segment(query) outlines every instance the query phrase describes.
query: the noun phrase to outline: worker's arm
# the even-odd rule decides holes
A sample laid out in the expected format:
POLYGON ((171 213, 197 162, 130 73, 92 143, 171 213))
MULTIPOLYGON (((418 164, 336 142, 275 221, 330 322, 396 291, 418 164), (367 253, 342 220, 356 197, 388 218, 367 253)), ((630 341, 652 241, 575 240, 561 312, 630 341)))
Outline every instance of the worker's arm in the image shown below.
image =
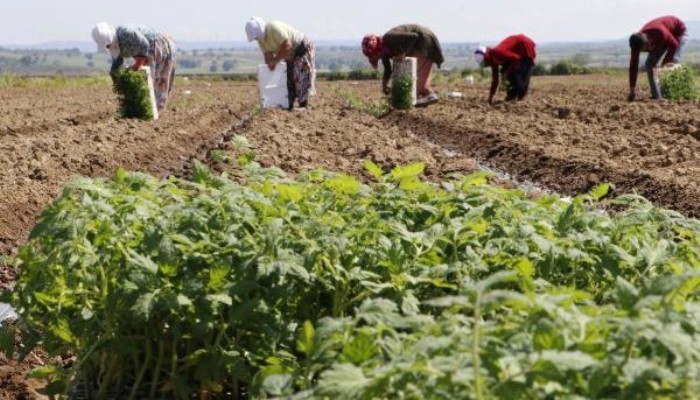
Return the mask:
POLYGON ((283 60, 287 59, 291 53, 292 49, 292 43, 290 39, 285 39, 281 44, 275 53, 271 52, 264 52, 265 61, 268 66, 269 70, 274 70, 277 64, 283 60))
POLYGON ((629 68, 629 88, 628 101, 634 101, 636 97, 636 87, 638 75, 639 66, 639 62, 640 50, 632 50, 631 52, 629 68))
POLYGON ((497 90, 499 83, 498 65, 494 63, 494 64, 491 65, 492 74, 491 85, 488 99, 488 103, 491 105, 493 102, 493 98, 497 90))

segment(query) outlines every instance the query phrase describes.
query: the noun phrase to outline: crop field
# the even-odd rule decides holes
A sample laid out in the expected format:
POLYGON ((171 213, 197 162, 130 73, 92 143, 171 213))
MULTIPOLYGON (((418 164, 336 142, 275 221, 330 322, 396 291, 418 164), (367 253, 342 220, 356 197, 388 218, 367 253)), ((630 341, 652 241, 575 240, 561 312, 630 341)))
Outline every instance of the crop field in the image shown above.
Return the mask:
MULTIPOLYGON (((655 390, 660 397, 681 389, 691 393, 699 387, 681 383, 697 374, 699 353, 659 366, 698 338, 698 252, 700 205, 700 116, 697 102, 650 101, 647 87, 641 84, 642 101, 626 102, 627 76, 592 75, 571 77, 535 77, 526 102, 486 104, 488 81, 469 85, 458 78, 440 80, 436 85, 441 101, 429 107, 402 111, 386 109, 378 81, 319 82, 308 112, 257 109, 257 83, 178 78, 167 110, 157 122, 116 119, 117 103, 107 80, 81 78, 0 80, 0 290, 45 291, 77 277, 52 276, 44 289, 18 283, 17 256, 28 266, 63 257, 77 270, 94 268, 91 249, 76 246, 74 259, 55 243, 30 234, 37 221, 44 221, 37 232, 73 234, 81 227, 63 225, 70 216, 89 226, 101 218, 70 211, 88 199, 120 214, 114 227, 142 239, 149 231, 136 221, 145 210, 121 211, 119 196, 142 199, 159 227, 186 217, 167 205, 199 201, 177 193, 194 191, 210 197, 199 206, 218 210, 201 217, 210 221, 225 217, 233 225, 245 217, 247 226, 271 226, 279 236, 260 234, 261 242, 279 246, 291 266, 301 247, 316 255, 335 245, 322 268, 337 268, 330 277, 314 269, 312 279, 279 260, 267 263, 270 292, 284 281, 304 294, 286 304, 281 292, 270 302, 289 312, 276 319, 255 308, 248 317, 260 317, 280 331, 265 338, 279 353, 269 354, 260 376, 222 388, 215 381, 188 382, 212 398, 223 389, 244 397, 253 389, 270 397, 300 394, 345 398, 449 397, 461 391, 482 399, 517 392, 530 399, 570 395, 636 398, 634 390, 655 390), (468 285, 457 284, 454 276, 466 273, 448 262, 437 262, 482 239, 466 237, 436 215, 457 215, 477 232, 508 232, 507 220, 520 220, 526 208, 537 210, 527 223, 555 245, 535 255, 535 239, 523 242, 524 249, 482 241, 483 254, 458 262, 479 264, 468 285), (263 184, 248 192, 243 185, 256 180, 242 172, 242 164, 280 169, 286 176, 273 190, 263 184), (630 269, 600 271, 590 256, 608 241, 615 244, 616 257, 630 269), (339 268, 347 262, 338 251, 355 239, 366 273, 339 268), (586 244, 573 256, 575 245, 553 236, 585 223, 596 229, 580 234, 586 244), (377 232, 355 234, 361 224, 399 233, 410 251, 401 252, 377 232), (78 184, 83 197, 64 192, 61 204, 38 218, 77 176, 96 179, 78 184), (495 173, 489 179, 500 188, 475 194, 466 190, 484 179, 483 169, 495 173), (624 212, 635 196, 616 202, 611 199, 632 194, 643 196, 664 212, 646 205, 624 212), (291 232, 327 240, 324 249, 307 250, 308 242, 290 237, 291 232), (331 304, 327 313, 300 309, 315 295, 331 304), (394 224, 425 228, 420 239, 436 249, 422 251, 413 232, 400 231, 394 224), (265 216, 258 220, 228 203, 237 198, 265 216), (459 204, 463 195, 471 205, 486 197, 491 205, 465 212, 459 204), (543 357, 535 361, 517 353, 532 342, 543 357), (675 232, 667 238, 649 233, 627 240, 643 224, 655 232, 675 232), (473 376, 449 375, 461 361, 475 371, 473 376), (616 354, 617 346, 629 352, 603 366, 601 353, 616 354), (614 216, 596 212, 588 214, 587 204, 599 201, 614 216), (414 354, 436 354, 442 365, 409 358, 414 354), (392 271, 390 288, 379 279, 381 267, 392 271), (655 285, 666 273, 680 278, 661 288, 655 285), (301 222, 289 229, 270 223, 296 218, 301 222), (516 201, 518 212, 499 208, 506 199, 516 201), (315 210, 301 201, 304 196, 320 199, 315 210), (115 173, 119 169, 146 173, 156 178, 115 173), (428 378, 421 389, 410 383, 418 375, 428 378), (340 174, 341 178, 320 178, 320 169, 340 174), (677 386, 653 386, 671 375, 677 386), (656 339, 672 330, 678 342, 656 339), (592 270, 565 270, 577 261, 592 270), (585 331, 583 320, 595 321, 595 332, 585 331), (561 204, 547 193, 566 198, 585 195, 561 204), (397 188, 422 193, 404 196, 391 191, 397 188), (289 342, 301 359, 282 351, 289 342), (545 262, 565 269, 558 271, 540 269, 545 262), (466 361, 448 352, 463 348, 466 361), (620 325, 623 314, 639 324, 620 325), (532 194, 509 190, 515 187, 534 189, 532 194), (382 226, 385 213, 398 219, 382 226), (647 332, 644 339, 631 337, 636 330, 647 332), (179 181, 194 176, 197 187, 179 181), (640 315, 661 325, 643 325, 640 315), (283 208, 279 200, 303 205, 283 208), (412 331, 414 342, 398 340, 412 331), (218 173, 226 173, 226 183, 216 181, 218 173), (342 363, 328 355, 336 348, 342 363), (444 182, 455 178, 457 190, 444 182), (646 262, 639 274, 631 269, 646 262), (149 187, 148 196, 135 188, 149 187), (271 271, 285 275, 276 281, 271 271), (389 197, 398 211, 389 210, 389 197)), ((0 399, 32 398, 50 375, 49 365, 75 366, 77 354, 47 339, 44 349, 34 351, 21 362, 0 355, 0 399), (42 366, 45 373, 27 377, 27 371, 42 366)), ((193 395, 154 361, 156 371, 147 388, 151 395, 165 387, 182 398, 193 395)), ((177 236, 177 260, 193 260, 204 251, 181 248, 203 246, 221 252, 209 222, 206 246, 177 236)), ((204 256, 198 262, 222 273, 220 285, 207 272, 206 283, 231 289, 237 283, 215 262, 204 256)), ((65 320, 46 328, 67 342, 78 343, 79 326, 67 334, 55 331, 65 320)), ((214 315, 233 300, 213 292, 208 295, 214 315)), ((136 302, 146 318, 164 305, 154 301, 145 306, 143 293, 136 302)), ((148 250, 163 265, 178 264, 167 251, 148 250)), ((149 264, 125 249, 120 262, 149 264)), ((223 341, 256 343, 254 335, 233 339, 222 329, 223 341)), ((250 359, 241 375, 254 375, 261 359, 250 359)), ((181 306, 200 307, 182 294, 192 287, 174 295, 181 306)), ((173 287, 144 279, 141 287, 173 287)), ((118 248, 106 237, 95 247, 118 248)), ((52 314, 54 303, 45 307, 31 312, 52 314)), ((229 329, 253 333, 252 324, 229 329)))

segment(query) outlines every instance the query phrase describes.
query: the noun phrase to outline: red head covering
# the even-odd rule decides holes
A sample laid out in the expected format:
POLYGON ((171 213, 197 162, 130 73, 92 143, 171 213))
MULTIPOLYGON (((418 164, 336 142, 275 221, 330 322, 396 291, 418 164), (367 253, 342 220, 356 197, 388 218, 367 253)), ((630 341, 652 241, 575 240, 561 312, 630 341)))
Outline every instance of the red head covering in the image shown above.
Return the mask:
POLYGON ((363 38, 362 43, 362 50, 363 54, 367 57, 374 68, 376 69, 383 49, 383 42, 382 37, 374 34, 368 34, 363 38))

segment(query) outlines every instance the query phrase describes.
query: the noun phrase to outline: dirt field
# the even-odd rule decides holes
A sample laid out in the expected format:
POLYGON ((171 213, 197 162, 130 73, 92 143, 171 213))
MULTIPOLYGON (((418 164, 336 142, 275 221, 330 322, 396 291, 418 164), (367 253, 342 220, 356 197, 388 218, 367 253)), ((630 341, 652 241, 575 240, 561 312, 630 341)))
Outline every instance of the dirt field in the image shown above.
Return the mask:
MULTIPOLYGON (((379 82, 343 83, 318 82, 318 93, 307 112, 272 110, 253 112, 257 99, 256 84, 194 81, 180 82, 173 94, 170 108, 157 123, 115 120, 116 103, 109 88, 0 88, 0 255, 13 255, 27 236, 42 208, 58 194, 65 182, 75 176, 108 176, 118 167, 149 172, 157 176, 187 175, 192 159, 208 160, 211 149, 228 150, 232 134, 244 134, 256 149, 258 162, 267 166, 277 166, 293 174, 318 167, 362 175, 362 160, 369 158, 387 168, 416 161, 425 162, 427 179, 435 179, 454 172, 468 173, 482 164, 566 195, 581 194, 600 182, 614 183, 615 193, 638 192, 658 204, 697 218, 700 214, 700 117, 698 104, 643 101, 626 103, 626 77, 587 76, 559 78, 534 78, 530 98, 524 103, 486 105, 487 81, 471 87, 461 82, 435 85, 442 95, 441 102, 428 108, 391 112, 378 119, 348 106, 346 93, 351 93, 368 102, 380 100, 379 82), (461 92, 462 97, 447 97, 448 92, 461 92)), ((0 399, 34 398, 34 383, 22 377, 27 370, 41 361, 34 357, 22 365, 0 358, 0 399)), ((0 290, 11 286, 15 272, 0 261, 0 290)), ((225 164, 213 164, 215 169, 230 168, 225 164)))

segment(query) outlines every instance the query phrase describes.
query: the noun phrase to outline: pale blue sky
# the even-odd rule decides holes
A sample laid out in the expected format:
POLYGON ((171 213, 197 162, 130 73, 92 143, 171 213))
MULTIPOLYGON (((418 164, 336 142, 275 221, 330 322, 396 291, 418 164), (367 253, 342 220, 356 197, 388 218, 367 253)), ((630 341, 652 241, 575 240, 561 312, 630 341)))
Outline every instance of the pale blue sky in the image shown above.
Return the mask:
POLYGON ((116 24, 141 24, 167 32, 177 40, 188 41, 215 40, 244 40, 244 23, 253 14, 268 20, 278 19, 288 22, 317 40, 334 40, 359 39, 367 32, 381 33, 400 23, 415 22, 431 27, 443 42, 469 42, 499 40, 512 33, 526 33, 536 41, 581 41, 623 38, 639 28, 648 20, 660 15, 673 14, 687 21, 700 21, 700 0, 692 0, 430 0, 426 1, 404 0, 298 0, 194 0, 185 1, 163 0, 114 0, 110 1, 66 0, 5 0, 0 13, 0 44, 29 44, 57 40, 90 40, 90 29, 96 21, 104 21, 116 24))

